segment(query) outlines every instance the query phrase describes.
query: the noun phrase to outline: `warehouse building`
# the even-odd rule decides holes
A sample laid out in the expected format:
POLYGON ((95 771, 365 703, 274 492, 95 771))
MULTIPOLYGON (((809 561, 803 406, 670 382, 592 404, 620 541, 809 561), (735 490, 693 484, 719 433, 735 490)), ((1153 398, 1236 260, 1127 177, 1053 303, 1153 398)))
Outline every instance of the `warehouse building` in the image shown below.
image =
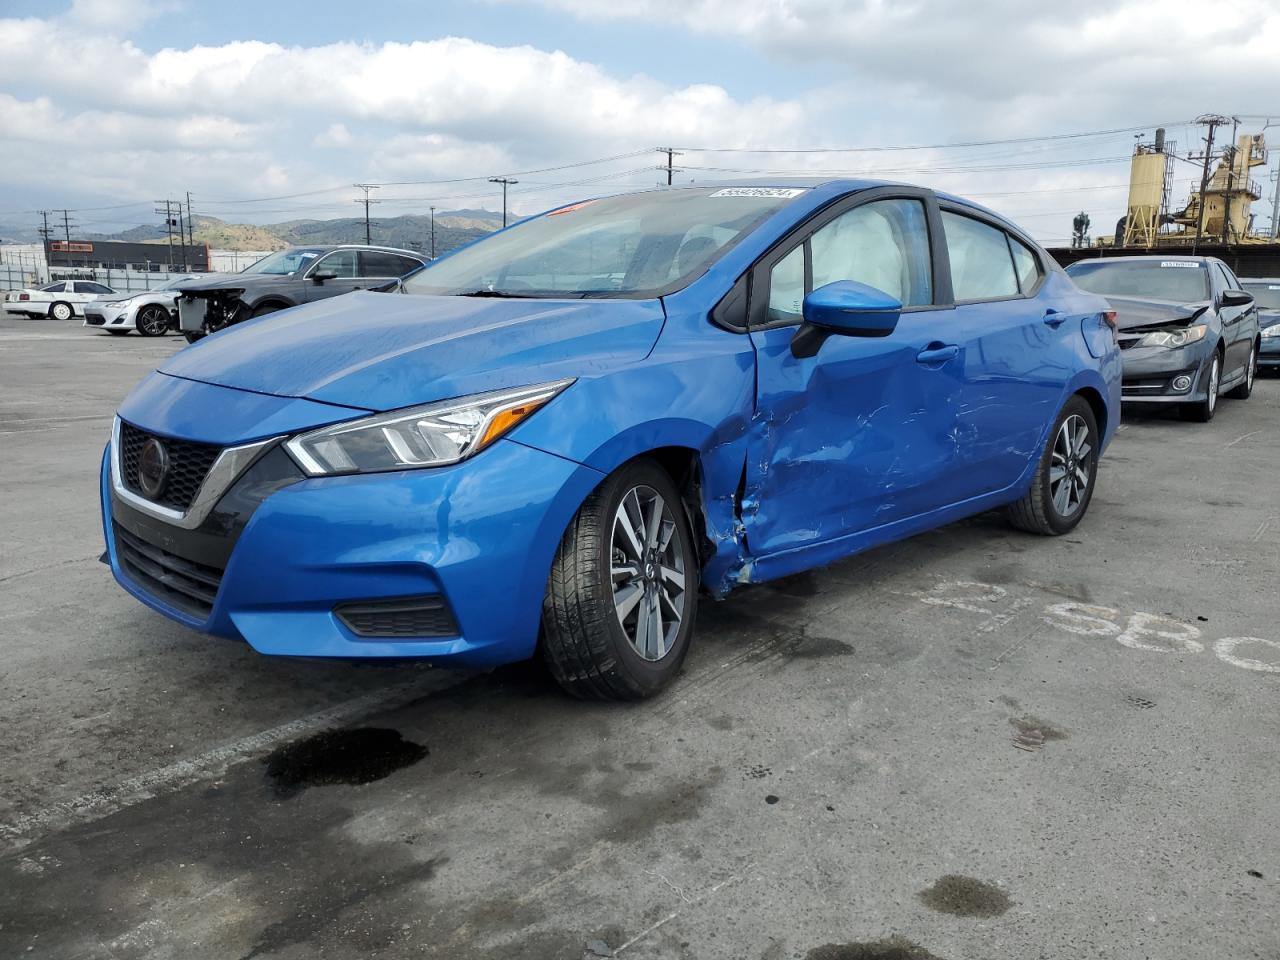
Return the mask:
POLYGON ((133 243, 120 241, 51 240, 46 242, 46 262, 50 270, 74 268, 97 270, 124 270, 142 272, 207 272, 210 268, 210 248, 204 244, 133 243))

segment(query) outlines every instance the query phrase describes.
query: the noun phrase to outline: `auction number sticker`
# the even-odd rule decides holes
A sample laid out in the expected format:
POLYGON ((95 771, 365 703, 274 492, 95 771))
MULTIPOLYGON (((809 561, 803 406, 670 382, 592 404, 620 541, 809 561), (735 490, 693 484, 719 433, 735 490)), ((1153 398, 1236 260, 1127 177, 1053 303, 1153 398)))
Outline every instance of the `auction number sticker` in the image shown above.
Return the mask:
POLYGON ((1185 268, 1198 269, 1200 264, 1193 262, 1171 261, 1163 261, 1159 264, 1161 268, 1185 268))
POLYGON ((805 188, 779 188, 757 187, 734 187, 722 189, 711 194, 710 198, 735 197, 764 198, 789 199, 796 197, 806 192, 805 188))

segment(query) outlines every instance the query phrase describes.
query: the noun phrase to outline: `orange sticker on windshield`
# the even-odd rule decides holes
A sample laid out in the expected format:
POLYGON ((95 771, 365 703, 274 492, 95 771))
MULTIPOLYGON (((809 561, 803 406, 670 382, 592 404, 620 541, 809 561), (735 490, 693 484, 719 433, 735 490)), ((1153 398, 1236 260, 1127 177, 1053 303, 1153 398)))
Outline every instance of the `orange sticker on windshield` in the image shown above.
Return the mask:
POLYGON ((546 216, 557 216, 573 212, 589 205, 595 202, 595 200, 586 200, 569 206, 552 211, 546 216))

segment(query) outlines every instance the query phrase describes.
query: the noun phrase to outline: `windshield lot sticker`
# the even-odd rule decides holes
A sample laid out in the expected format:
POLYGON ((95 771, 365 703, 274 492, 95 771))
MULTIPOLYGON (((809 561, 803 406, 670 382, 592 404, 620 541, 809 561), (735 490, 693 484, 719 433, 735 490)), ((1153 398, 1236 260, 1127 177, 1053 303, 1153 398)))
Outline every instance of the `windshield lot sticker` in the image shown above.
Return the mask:
POLYGON ((711 194, 710 198, 735 197, 766 198, 789 199, 805 193, 805 188, 776 188, 754 187, 735 187, 722 189, 711 194))
POLYGON ((1164 261, 1160 263, 1160 268, 1187 268, 1198 269, 1200 264, 1192 262, 1164 261))

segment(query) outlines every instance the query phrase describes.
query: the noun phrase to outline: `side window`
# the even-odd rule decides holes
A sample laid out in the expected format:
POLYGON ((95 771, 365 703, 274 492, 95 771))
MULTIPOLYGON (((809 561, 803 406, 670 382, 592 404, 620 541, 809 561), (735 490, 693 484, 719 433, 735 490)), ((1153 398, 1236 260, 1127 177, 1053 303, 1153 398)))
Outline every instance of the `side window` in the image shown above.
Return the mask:
POLYGON ((1227 289, 1239 289, 1241 285, 1238 278, 1231 269, 1224 264, 1220 263, 1216 266, 1218 266, 1227 289))
POLYGON ((805 244, 801 243, 789 254, 773 266, 770 276, 769 295, 766 322, 787 321, 800 321, 802 314, 802 303, 805 292, 804 262, 805 244))
POLYGON ((340 250, 323 257, 316 266, 313 272, 331 274, 341 279, 357 278, 357 250, 340 250))
POLYGON ((1019 286, 1023 294, 1029 294, 1039 283, 1043 273, 1038 259, 1026 245, 1012 235, 1008 235, 1008 240, 1013 256, 1019 286))
POLYGON ((389 253, 377 251, 361 251, 359 255, 360 263, 360 276, 371 278, 390 278, 397 277, 401 274, 400 265, 401 258, 389 253))
POLYGON ((423 265, 423 261, 404 256, 396 256, 397 268, 395 276, 400 277, 415 270, 423 265))
POLYGON ((55 282, 39 288, 41 292, 59 293, 64 292, 65 282, 55 282))
POLYGON ((78 281, 74 283, 74 292, 84 294, 98 294, 110 292, 107 288, 100 284, 92 282, 82 281, 78 281))
POLYGON ((814 233, 810 240, 812 261, 812 290, 840 280, 853 280, 872 286, 899 299, 906 306, 929 305, 932 301, 929 239, 924 205, 918 200, 892 199, 868 203, 844 213, 814 233))
POLYGON ((1018 295, 1019 287, 1008 242, 1004 231, 969 217, 943 211, 942 217, 952 274, 953 293, 956 301, 967 301, 999 299, 1018 295))
POLYGON ((899 299, 906 306, 923 306, 932 304, 932 279, 927 216, 923 202, 911 199, 888 199, 857 206, 824 225, 772 267, 766 322, 795 322, 801 319, 804 294, 835 281, 852 280, 872 286, 899 299), (809 280, 806 284, 806 254, 809 259, 809 280))

